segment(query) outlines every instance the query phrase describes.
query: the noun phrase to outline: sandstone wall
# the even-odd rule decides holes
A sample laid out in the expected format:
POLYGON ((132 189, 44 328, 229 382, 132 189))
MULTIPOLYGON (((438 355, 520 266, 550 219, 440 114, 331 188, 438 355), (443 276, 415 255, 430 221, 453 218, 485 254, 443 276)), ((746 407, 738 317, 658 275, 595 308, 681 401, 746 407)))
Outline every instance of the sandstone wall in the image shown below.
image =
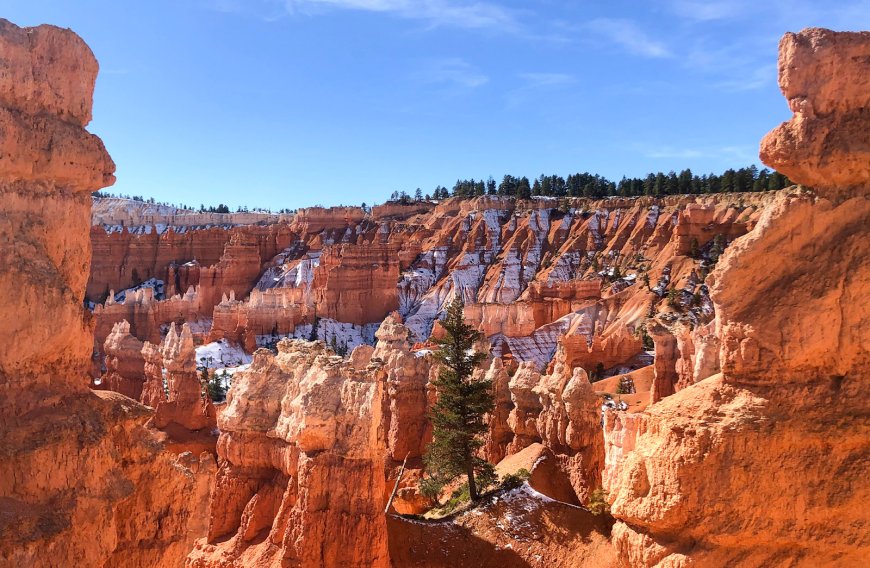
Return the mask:
POLYGON ((0 476, 0 564, 11 566, 177 566, 202 527, 198 519, 207 504, 210 474, 216 467, 210 456, 174 455, 165 453, 157 436, 144 426, 151 414, 145 407, 117 393, 89 391, 87 374, 93 342, 91 322, 83 307, 91 251, 89 237, 90 193, 114 182, 114 166, 100 140, 83 129, 91 117, 91 101, 98 65, 84 41, 70 31, 48 26, 21 28, 0 19, 0 210, 0 313, 0 476))
POLYGON ((870 313, 861 298, 870 286, 870 251, 866 232, 870 222, 870 187, 866 176, 867 88, 870 36, 813 29, 785 36, 780 47, 780 82, 796 117, 774 131, 762 142, 762 159, 797 182, 815 186, 815 193, 795 188, 780 193, 750 233, 733 242, 712 275, 711 297, 715 306, 721 373, 697 382, 651 406, 644 415, 606 417, 607 465, 604 478, 618 522, 612 535, 623 562, 633 566, 706 566, 739 564, 743 566, 859 566, 870 561, 867 518, 861 506, 870 496, 865 482, 868 435, 866 386, 870 313))

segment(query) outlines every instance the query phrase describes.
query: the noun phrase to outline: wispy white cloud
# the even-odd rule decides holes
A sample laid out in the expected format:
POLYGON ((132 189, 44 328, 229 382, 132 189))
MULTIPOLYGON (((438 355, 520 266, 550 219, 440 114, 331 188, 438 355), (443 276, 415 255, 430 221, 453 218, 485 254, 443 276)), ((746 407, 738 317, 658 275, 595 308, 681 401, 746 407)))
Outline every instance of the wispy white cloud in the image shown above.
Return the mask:
POLYGON ((471 89, 479 87, 489 82, 489 77, 467 61, 461 58, 445 58, 431 61, 423 65, 417 76, 423 82, 433 84, 443 84, 471 89))
POLYGON ((545 72, 530 72, 517 74, 520 81, 520 86, 508 92, 506 98, 507 108, 512 109, 520 106, 528 100, 538 98, 545 96, 547 91, 560 87, 572 84, 576 82, 576 78, 571 75, 563 73, 545 72))
POLYGON ((670 146, 658 146, 656 147, 649 147, 643 151, 644 155, 649 158, 660 159, 678 159, 682 160, 701 159, 718 159, 732 161, 736 163, 747 163, 757 158, 754 154, 755 149, 747 146, 696 147, 682 148, 677 148, 670 146))
POLYGON ((866 29, 870 24, 870 0, 841 0, 824 2, 816 0, 668 0, 667 7, 676 16, 686 21, 698 24, 728 20, 761 20, 775 23, 778 29, 796 31, 805 27, 818 26, 839 29, 866 29))
POLYGON ((672 53, 664 43, 649 36, 633 21, 625 19, 598 18, 588 22, 585 27, 589 31, 595 34, 601 39, 620 46, 631 54, 651 58, 664 58, 671 57, 672 53))
POLYGON ((765 64, 741 76, 728 79, 717 84, 718 87, 726 91, 735 92, 741 92, 761 89, 768 87, 774 87, 777 83, 777 66, 774 64, 765 64))
POLYGON ((289 13, 312 13, 326 9, 342 9, 390 14, 403 18, 423 21, 432 26, 446 26, 473 29, 494 29, 504 31, 518 31, 520 26, 515 12, 498 4, 482 1, 452 0, 285 0, 285 7, 289 13))
POLYGON ((748 3, 744 0, 671 0, 670 5, 670 9, 679 17, 697 22, 706 22, 729 19, 740 16, 746 13, 748 3))
POLYGON ((569 74, 561 73, 537 72, 539 73, 520 73, 519 78, 525 82, 527 88, 534 88, 561 85, 572 83, 576 81, 575 77, 569 74))

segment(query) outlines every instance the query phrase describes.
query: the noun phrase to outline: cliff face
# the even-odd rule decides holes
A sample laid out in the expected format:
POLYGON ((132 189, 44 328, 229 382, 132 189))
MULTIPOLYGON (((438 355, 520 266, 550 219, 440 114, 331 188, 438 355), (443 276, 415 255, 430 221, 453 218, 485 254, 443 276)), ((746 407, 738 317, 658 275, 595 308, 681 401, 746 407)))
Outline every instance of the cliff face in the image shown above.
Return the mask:
POLYGON ((208 498, 208 478, 215 465, 213 459, 166 454, 157 436, 144 426, 151 414, 145 407, 117 393, 88 391, 87 373, 93 341, 90 318, 82 309, 90 259, 89 224, 91 192, 113 183, 114 166, 100 140, 83 129, 91 118, 91 100, 98 66, 88 47, 72 32, 49 26, 22 29, 0 19, 0 130, 4 131, 0 145, 0 242, 0 300, 3 317, 0 326, 0 529, 0 564, 14 566, 149 566, 178 564, 189 548, 208 498))
MULTIPOLYGON (((377 326, 392 310, 398 310, 416 342, 427 339, 447 300, 459 292, 466 300, 466 318, 479 326, 500 356, 506 354, 543 366, 551 360, 561 339, 574 364, 593 370, 599 362, 607 368, 623 363, 643 350, 638 329, 648 317, 666 306, 662 300, 672 286, 680 289, 679 305, 684 311, 701 310, 708 301, 700 273, 711 248, 722 248, 752 226, 772 194, 597 200, 515 202, 494 196, 405 210, 366 214, 349 207, 300 212, 286 225, 272 225, 267 246, 252 246, 263 238, 264 227, 235 227, 218 262, 211 267, 180 256, 175 267, 166 268, 165 295, 198 284, 197 310, 204 319, 213 318, 210 340, 227 338, 254 350, 259 336, 274 334, 306 336, 314 319, 329 320, 325 325, 377 326), (273 246, 281 242, 290 243, 267 261, 273 246)), ((186 317, 154 305, 156 325, 131 326, 140 340, 160 325, 186 317)), ((133 318, 130 308, 107 308, 97 315, 98 329, 107 333, 125 312, 133 318)), ((136 264, 136 246, 129 246, 128 263, 136 264)), ((125 235, 151 243, 153 235, 125 235)), ((321 335, 325 339, 342 334, 330 332, 321 335)))
POLYGON ((866 517, 861 508, 870 495, 863 479, 868 451, 867 398, 861 395, 870 362, 867 346, 870 312, 860 298, 870 287, 870 250, 865 232, 870 223, 866 151, 870 34, 840 34, 821 29, 786 35, 780 46, 780 83, 796 117, 767 136, 762 144, 762 159, 797 182, 814 186, 814 191, 786 190, 767 208, 752 232, 732 243, 712 275, 711 297, 716 310, 715 333, 719 338, 721 371, 668 397, 638 416, 609 415, 606 422, 607 464, 604 480, 618 520, 613 539, 623 561, 634 566, 699 566, 739 564, 743 566, 858 566, 870 561, 866 517))
POLYGON ((4 20, 0 24, 3 60, 8 70, 0 79, 0 124, 4 133, 0 147, 0 184, 4 213, 0 221, 0 234, 2 238, 0 287, 4 291, 0 332, 5 339, 0 346, 0 374, 9 394, 4 399, 16 416, 29 410, 34 399, 29 392, 52 389, 83 392, 89 384, 84 379, 91 339, 82 312, 83 290, 87 278, 90 249, 87 231, 91 192, 114 182, 114 166, 100 140, 83 129, 90 119, 90 104, 98 65, 86 45, 76 37, 49 26, 23 30, 4 20), (63 370, 70 378, 60 378, 45 370, 63 370))
MULTIPOLYGON (((204 304, 209 311, 220 299, 222 294, 232 290, 241 296, 248 294, 262 272, 265 264, 289 244, 289 232, 284 224, 262 225, 148 225, 117 226, 96 225, 91 228, 91 238, 94 254, 86 295, 91 301, 104 302, 110 291, 119 292, 153 278, 160 280, 165 284, 165 295, 169 297, 201 284, 209 301, 204 304)), ((178 217, 168 217, 167 222, 178 221, 178 217)))

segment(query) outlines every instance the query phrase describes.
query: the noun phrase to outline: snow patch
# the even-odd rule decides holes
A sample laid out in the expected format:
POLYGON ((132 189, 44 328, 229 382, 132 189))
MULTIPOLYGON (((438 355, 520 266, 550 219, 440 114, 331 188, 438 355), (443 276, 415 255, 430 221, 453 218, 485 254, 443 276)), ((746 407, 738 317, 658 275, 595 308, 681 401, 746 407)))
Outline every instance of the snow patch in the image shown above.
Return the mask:
MULTIPOLYGON (((380 326, 380 322, 359 325, 341 322, 327 318, 318 319, 317 335, 316 339, 323 341, 332 346, 334 340, 335 347, 347 349, 348 353, 358 346, 363 344, 374 345, 376 341, 375 333, 380 326)), ((310 339, 312 332, 312 324, 303 324, 297 326, 292 334, 285 336, 294 339, 310 339)))
POLYGON ((121 291, 115 294, 114 299, 116 303, 123 303, 126 299, 127 295, 138 290, 146 288, 151 288, 154 292, 153 296, 155 300, 160 300, 164 299, 164 281, 155 278, 151 278, 139 284, 121 291))

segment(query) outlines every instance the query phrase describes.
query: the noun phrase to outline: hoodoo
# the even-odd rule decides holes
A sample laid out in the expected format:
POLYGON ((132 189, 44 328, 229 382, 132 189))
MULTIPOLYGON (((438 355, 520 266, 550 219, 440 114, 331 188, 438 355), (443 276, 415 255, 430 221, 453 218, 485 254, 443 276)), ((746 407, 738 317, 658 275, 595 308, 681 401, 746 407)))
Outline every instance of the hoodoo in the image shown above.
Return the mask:
POLYGON ((643 415, 607 414, 605 428, 608 457, 605 485, 610 492, 616 524, 613 539, 624 563, 633 566, 860 566, 870 561, 866 504, 870 491, 865 483, 870 434, 868 397, 862 395, 869 369, 870 308, 861 298, 870 288, 870 184, 867 175, 870 35, 813 29, 785 36, 780 45, 780 84, 796 116, 769 134, 762 143, 762 159, 806 186, 780 191, 751 232, 729 246, 710 278, 721 371, 651 405, 643 415))
MULTIPOLYGON (((145 427, 152 410, 120 394, 88 389, 93 337, 92 317, 82 308, 92 252, 89 237, 91 193, 114 182, 114 165, 99 139, 86 131, 98 65, 90 50, 76 34, 52 26, 21 28, 0 19, 0 129, 3 141, 0 156, 0 240, 0 393, 0 563, 4 566, 180 566, 204 525, 214 461, 211 456, 176 455, 163 450, 159 435, 145 427)), ((110 382, 133 394, 136 386, 110 382)), ((114 357, 111 371, 122 370, 114 357)))

